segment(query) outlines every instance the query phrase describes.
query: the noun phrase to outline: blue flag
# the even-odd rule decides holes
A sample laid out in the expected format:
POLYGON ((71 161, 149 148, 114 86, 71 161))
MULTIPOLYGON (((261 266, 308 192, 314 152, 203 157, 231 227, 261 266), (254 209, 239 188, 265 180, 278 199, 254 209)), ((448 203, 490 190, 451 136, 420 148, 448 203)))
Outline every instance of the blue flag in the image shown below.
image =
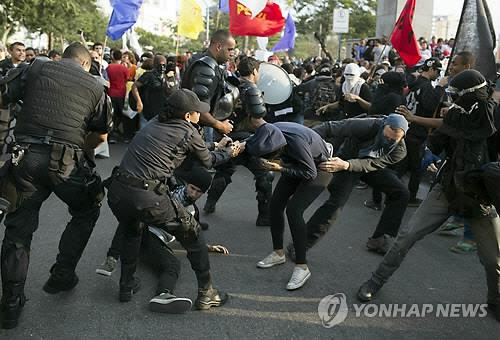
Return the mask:
POLYGON ((111 0, 111 6, 113 7, 113 11, 107 28, 106 34, 114 40, 121 38, 123 34, 135 24, 138 18, 140 8, 144 0, 111 0))
POLYGON ((229 0, 219 0, 219 10, 224 13, 229 13, 229 0))
POLYGON ((273 47, 272 51, 276 52, 277 51, 286 51, 290 50, 294 48, 295 44, 296 29, 294 21, 290 13, 289 13, 287 17, 284 30, 284 34, 277 44, 273 47))

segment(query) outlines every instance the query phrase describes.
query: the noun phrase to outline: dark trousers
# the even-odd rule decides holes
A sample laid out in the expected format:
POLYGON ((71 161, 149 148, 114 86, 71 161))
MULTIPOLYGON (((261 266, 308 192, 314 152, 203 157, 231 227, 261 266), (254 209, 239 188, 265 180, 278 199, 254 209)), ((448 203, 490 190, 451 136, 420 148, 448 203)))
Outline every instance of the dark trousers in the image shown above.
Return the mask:
MULTIPOLYGON (((415 243, 434 231, 449 217, 449 204, 444 194, 440 185, 436 185, 429 193, 427 197, 412 216, 406 226, 402 227, 393 245, 384 258, 372 276, 372 279, 379 284, 384 284, 400 266, 408 252, 413 247, 415 243)), ((478 247, 478 255, 482 264, 485 268, 488 291, 488 303, 497 305, 500 304, 500 220, 493 211, 489 216, 466 219, 472 228, 478 247)))
POLYGON ((398 171, 401 177, 407 172, 409 172, 409 178, 408 189, 410 192, 410 199, 415 199, 417 195, 422 175, 422 161, 424 156, 425 146, 425 140, 418 139, 409 135, 405 139, 407 150, 407 155, 398 165, 398 171))
MULTIPOLYGON (((173 294, 178 279, 181 267, 180 262, 175 255, 170 247, 160 240, 157 236, 145 229, 142 234, 140 250, 140 259, 151 268, 158 276, 157 294, 168 291, 173 294)), ((122 230, 117 228, 110 247, 106 256, 111 256, 117 259, 120 257, 120 251, 122 236, 122 230)))
POLYGON ((273 249, 283 249, 283 238, 285 221, 284 216, 285 207, 295 250, 297 264, 306 264, 306 246, 307 230, 303 215, 304 212, 310 205, 321 193, 325 188, 330 180, 331 174, 319 170, 317 177, 312 180, 305 180, 282 175, 277 183, 272 196, 270 205, 271 213, 271 232, 273 245, 273 249))
POLYGON ((85 184, 91 176, 98 176, 83 164, 77 164, 69 176, 61 183, 54 184, 53 180, 49 176, 50 146, 41 146, 33 145, 26 153, 20 165, 11 169, 19 190, 18 197, 20 205, 14 212, 7 214, 5 221, 6 228, 1 253, 1 267, 3 292, 5 297, 14 296, 23 294, 29 263, 30 247, 33 234, 38 229, 40 207, 52 192, 68 206, 71 219, 67 225, 60 239, 59 250, 53 270, 58 272, 64 277, 72 276, 83 251, 87 244, 100 213, 100 206, 98 200, 92 199, 85 184))
POLYGON ((156 294, 160 294, 167 291, 173 294, 180 273, 181 267, 180 262, 175 255, 170 247, 169 247, 153 234, 146 230, 143 234, 141 248, 141 260, 150 267, 151 267, 158 277, 158 282, 156 294))
MULTIPOLYGON (((113 213, 118 220, 122 235, 120 251, 122 269, 120 283, 125 290, 133 284, 133 278, 139 258, 143 229, 143 225, 150 225, 167 229, 168 224, 177 220, 177 213, 168 194, 159 195, 155 192, 132 187, 117 180, 113 180, 108 190, 108 203, 113 213)), ((202 234, 197 238, 190 238, 180 231, 174 230, 170 231, 186 250, 188 259, 197 277, 199 288, 203 289, 210 284, 210 269, 207 246, 202 234)), ((183 209, 179 205, 178 209, 183 209)))
POLYGON ((269 215, 269 203, 272 193, 272 183, 275 175, 269 171, 262 170, 255 164, 255 160, 246 154, 242 154, 234 159, 215 167, 216 171, 210 188, 207 195, 207 201, 216 202, 218 201, 227 187, 232 181, 232 175, 235 173, 237 165, 242 165, 251 171, 254 176, 255 184, 255 190, 257 194, 256 198, 258 202, 259 213, 266 215, 269 215))
POLYGON ((329 229, 334 223, 340 214, 343 207, 346 203, 355 185, 360 179, 374 188, 386 194, 386 203, 381 216, 374 233, 380 235, 387 234, 392 236, 396 236, 406 209, 409 196, 408 190, 394 171, 386 168, 376 171, 363 174, 345 171, 335 173, 328 187, 330 194, 329 198, 325 201, 321 207, 317 209, 307 224, 307 248, 311 248, 329 229))
POLYGON ((139 115, 136 115, 132 120, 123 114, 124 102, 125 98, 119 97, 110 97, 112 103, 113 109, 113 119, 114 131, 117 132, 119 128, 120 124, 122 124, 123 132, 123 136, 129 139, 133 137, 139 126, 139 115))

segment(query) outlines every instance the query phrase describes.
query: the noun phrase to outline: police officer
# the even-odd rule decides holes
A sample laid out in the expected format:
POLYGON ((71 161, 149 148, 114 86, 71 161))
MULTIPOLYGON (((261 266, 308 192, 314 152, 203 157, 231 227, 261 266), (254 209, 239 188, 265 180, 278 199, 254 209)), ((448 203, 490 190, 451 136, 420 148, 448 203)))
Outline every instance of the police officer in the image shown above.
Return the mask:
POLYGON ((224 71, 220 66, 225 64, 228 60, 234 57, 234 51, 236 46, 236 42, 230 33, 225 30, 218 30, 211 36, 210 44, 206 52, 198 56, 198 59, 192 60, 183 76, 181 87, 192 90, 198 97, 202 101, 210 105, 210 109, 206 112, 201 112, 200 123, 205 126, 211 127, 223 134, 231 133, 233 127, 230 121, 224 118, 215 118, 218 117, 228 116, 232 113, 234 97, 230 94, 231 90, 226 81, 226 77, 224 71))
MULTIPOLYGON (((254 175, 258 206, 258 216, 256 222, 257 226, 270 226, 269 207, 269 203, 272 192, 272 184, 274 177, 272 172, 259 169, 248 154, 244 154, 233 161, 221 165, 217 167, 213 182, 208 194, 206 203, 204 209, 205 213, 211 213, 215 211, 216 204, 226 188, 231 182, 231 177, 236 170, 236 165, 239 164, 246 166, 254 175)), ((243 140, 251 135, 252 128, 250 122, 250 118, 264 118, 267 112, 261 91, 257 88, 256 83, 259 77, 259 63, 256 59, 249 57, 242 57, 238 65, 238 71, 241 77, 239 87, 240 97, 233 116, 234 126, 234 131, 228 135, 234 140, 243 140)))
MULTIPOLYGON (((400 231, 393 245, 369 280, 360 287, 357 297, 363 301, 372 300, 383 285, 400 266, 408 252, 416 242, 437 229, 453 213, 465 216, 471 226, 478 245, 478 254, 485 269, 488 289, 488 305, 495 309, 499 320, 500 300, 500 222, 493 206, 480 202, 466 192, 463 179, 466 172, 479 168, 487 162, 487 138, 495 132, 493 113, 495 104, 491 98, 491 92, 485 78, 476 70, 466 70, 457 75, 451 80, 449 90, 454 100, 453 105, 448 109, 444 119, 413 116, 404 106, 397 110, 413 123, 428 127, 437 128, 429 139, 428 147, 435 154, 446 153, 446 160, 436 179, 436 183, 418 209, 405 226, 400 231)), ((497 204, 499 200, 489 202, 497 204)), ((492 183, 484 182, 491 187, 492 183)))
POLYGON ((9 94, 9 100, 15 102, 22 99, 24 103, 19 114, 14 132, 17 144, 10 160, 7 177, 3 177, 3 188, 13 184, 16 190, 2 191, 3 196, 12 204, 5 220, 6 229, 1 252, 2 280, 3 287, 2 307, 4 312, 2 326, 6 328, 15 328, 25 302, 24 287, 28 269, 30 248, 33 232, 38 228, 38 216, 41 205, 53 191, 68 207, 72 217, 61 237, 56 263, 50 269, 51 276, 42 288, 51 294, 72 289, 79 282, 75 269, 98 218, 103 192, 100 178, 94 169, 95 165, 91 157, 94 148, 105 139, 112 123, 109 101, 101 84, 89 73, 91 58, 87 49, 78 42, 67 47, 60 62, 35 62, 10 83, 26 81, 23 93, 9 94))
MULTIPOLYGON (((199 222, 176 200, 172 199, 168 189, 167 182, 175 170, 190 153, 204 168, 210 168, 235 156, 242 150, 238 142, 220 151, 209 152, 195 124, 199 122, 200 112, 208 112, 209 104, 200 101, 192 91, 185 89, 175 91, 168 99, 165 108, 138 133, 129 146, 118 168, 115 169, 109 185, 108 202, 112 211, 118 220, 122 235, 121 248, 121 271, 119 300, 123 302, 131 301, 132 296, 140 287, 140 280, 134 276, 139 256, 143 224, 165 229, 175 237, 187 251, 187 255, 198 281, 198 297, 195 302, 196 309, 206 309, 223 304, 228 296, 212 287, 207 246, 201 233, 199 222)), ((155 302, 162 298, 161 293, 157 296, 155 302)), ((162 295, 166 300, 169 295, 162 295)))

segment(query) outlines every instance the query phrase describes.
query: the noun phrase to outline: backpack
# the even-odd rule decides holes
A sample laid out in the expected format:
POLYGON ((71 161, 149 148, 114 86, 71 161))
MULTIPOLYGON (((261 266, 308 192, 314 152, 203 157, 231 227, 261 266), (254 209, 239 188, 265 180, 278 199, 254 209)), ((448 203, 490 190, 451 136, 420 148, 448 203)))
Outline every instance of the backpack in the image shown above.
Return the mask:
POLYGON ((310 105, 313 111, 314 112, 321 107, 330 103, 334 103, 337 99, 337 86, 333 78, 322 79, 322 80, 318 79, 316 80, 318 84, 316 88, 313 92, 312 98, 310 100, 310 105))

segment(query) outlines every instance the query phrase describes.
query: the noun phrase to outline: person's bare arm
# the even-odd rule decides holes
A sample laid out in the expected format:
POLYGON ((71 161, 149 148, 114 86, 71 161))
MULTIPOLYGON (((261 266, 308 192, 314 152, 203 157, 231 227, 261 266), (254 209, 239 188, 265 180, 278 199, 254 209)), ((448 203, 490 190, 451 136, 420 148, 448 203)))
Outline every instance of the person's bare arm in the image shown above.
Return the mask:
POLYGON ((137 105, 137 112, 140 113, 143 111, 143 105, 142 100, 139 93, 138 88, 142 86, 142 85, 140 82, 136 81, 133 85, 131 91, 133 96, 136 101, 137 105))
POLYGON ((443 119, 441 118, 431 118, 421 117, 413 114, 404 106, 399 106, 395 111, 399 114, 403 115, 408 121, 408 122, 419 125, 429 128, 437 128, 441 127, 443 123, 443 119))
POLYGON ((84 150, 90 151, 94 149, 99 145, 107 140, 107 137, 108 133, 104 134, 97 132, 91 132, 87 135, 84 146, 84 150))
POLYGON ((219 121, 213 117, 210 113, 206 112, 204 113, 200 113, 200 124, 212 127, 217 130, 223 134, 227 134, 231 132, 233 128, 233 126, 229 120, 219 121))

